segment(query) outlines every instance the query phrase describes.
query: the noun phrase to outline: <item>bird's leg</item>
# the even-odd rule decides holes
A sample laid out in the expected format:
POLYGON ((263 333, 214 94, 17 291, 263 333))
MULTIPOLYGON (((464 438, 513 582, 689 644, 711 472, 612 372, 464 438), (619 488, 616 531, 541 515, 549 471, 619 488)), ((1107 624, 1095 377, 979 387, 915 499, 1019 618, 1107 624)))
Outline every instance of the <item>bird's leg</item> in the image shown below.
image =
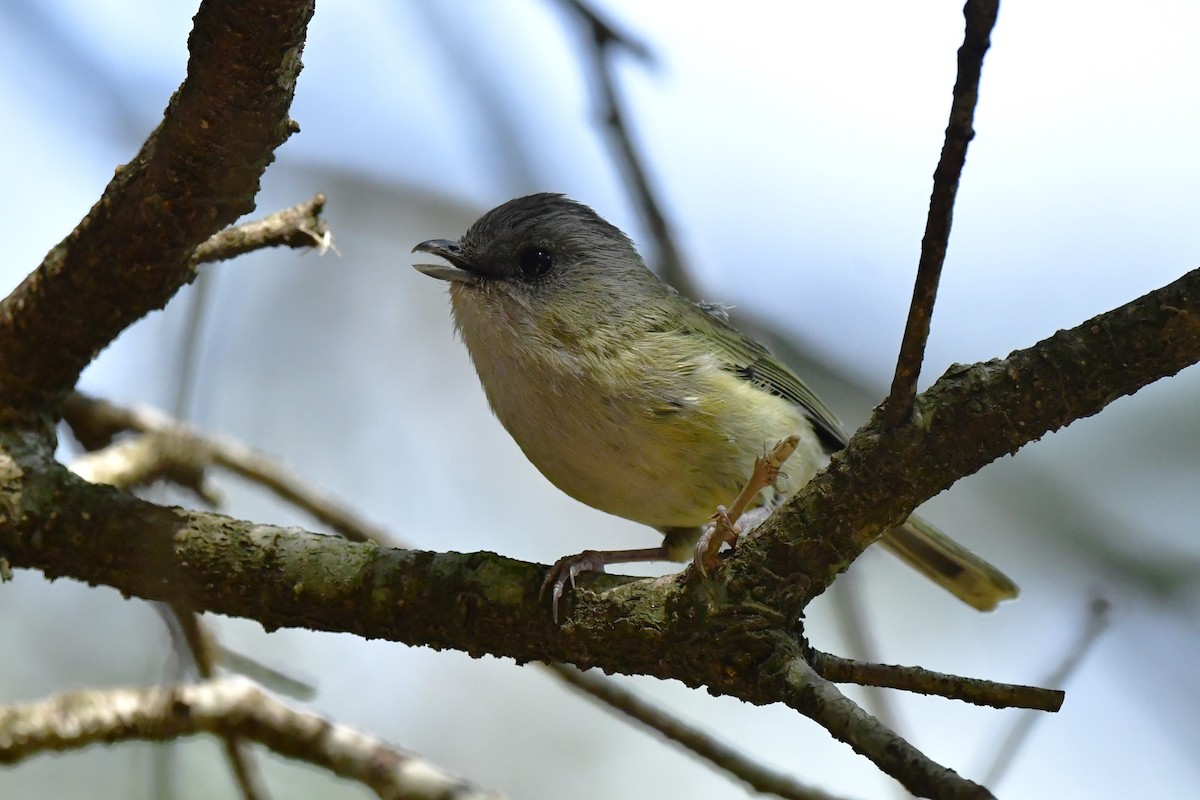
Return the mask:
POLYGON ((742 531, 752 528, 766 519, 773 509, 762 507, 747 509, 762 490, 774 484, 784 463, 792 455, 799 443, 798 436, 791 436, 779 442, 766 454, 757 458, 750 477, 730 507, 719 506, 711 524, 707 526, 696 545, 693 560, 696 569, 704 576, 716 562, 717 554, 722 544, 735 545, 742 531))
MULTIPOLYGON (((747 508, 762 489, 773 485, 783 465, 797 447, 799 439, 793 436, 780 441, 766 454, 757 458, 750 478, 730 507, 719 506, 711 524, 706 527, 694 549, 693 561, 703 575, 715 563, 717 551, 724 542, 734 546, 743 529, 748 530, 764 521, 773 509, 766 507, 747 508)), ((668 540, 661 546, 653 548, 602 551, 588 550, 559 559, 548 571, 542 583, 539 596, 544 598, 549 589, 553 620, 558 623, 557 607, 568 583, 575 589, 575 578, 585 572, 603 572, 605 565, 651 561, 669 561, 679 558, 670 540, 679 538, 668 533, 668 540)), ((684 533, 686 529, 671 529, 678 533, 684 533)))
POLYGON ((561 558, 548 570, 541 587, 539 597, 544 599, 547 589, 551 590, 552 617, 556 624, 558 620, 557 606, 568 582, 575 589, 575 577, 584 572, 603 572, 606 565, 611 564, 672 560, 668 546, 664 545, 653 548, 599 551, 588 550, 561 558))

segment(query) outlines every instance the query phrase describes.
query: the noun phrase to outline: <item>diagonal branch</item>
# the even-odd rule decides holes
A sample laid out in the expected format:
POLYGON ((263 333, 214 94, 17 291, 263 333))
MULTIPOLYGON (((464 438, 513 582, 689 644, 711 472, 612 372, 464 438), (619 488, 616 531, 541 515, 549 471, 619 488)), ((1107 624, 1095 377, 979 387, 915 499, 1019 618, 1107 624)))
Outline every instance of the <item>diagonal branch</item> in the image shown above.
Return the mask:
POLYGON ((80 223, 0 305, 0 395, 6 399, 0 418, 39 418, 73 386, 83 368, 127 326, 151 310, 163 307, 181 285, 193 279, 192 255, 198 245, 253 208, 260 177, 277 149, 297 127, 287 116, 299 71, 307 24, 313 13, 313 0, 207 0, 200 5, 189 41, 188 75, 168 105, 163 120, 131 162, 119 168, 98 202, 80 223))
POLYGON ((951 770, 937 764, 847 698, 830 682, 821 677, 804 659, 799 647, 781 648, 779 656, 787 658, 780 675, 784 702, 823 726, 836 738, 850 745, 855 751, 866 755, 884 771, 901 782, 908 791, 919 797, 934 797, 949 800, 985 800, 993 797, 987 789, 961 777, 951 770))
POLYGON ((884 407, 883 422, 888 425, 898 425, 909 417, 912 411, 926 344, 929 335, 931 316, 949 239, 953 209, 969 142, 974 137, 973 122, 983 61, 998 12, 999 0, 967 0, 964 10, 966 25, 964 41, 958 52, 958 71, 942 153, 934 174, 934 182, 911 305, 890 393, 884 407))
POLYGON ((1000 360, 953 366, 927 391, 917 398, 911 422, 892 428, 876 417, 854 435, 848 447, 834 456, 830 465, 739 546, 736 557, 729 558, 730 582, 746 586, 749 597, 792 618, 865 548, 909 515, 915 507, 983 466, 1075 421, 1096 414, 1113 401, 1200 361, 1200 268, 1163 287, 1000 360), (803 535, 814 530, 822 530, 822 538, 803 535))

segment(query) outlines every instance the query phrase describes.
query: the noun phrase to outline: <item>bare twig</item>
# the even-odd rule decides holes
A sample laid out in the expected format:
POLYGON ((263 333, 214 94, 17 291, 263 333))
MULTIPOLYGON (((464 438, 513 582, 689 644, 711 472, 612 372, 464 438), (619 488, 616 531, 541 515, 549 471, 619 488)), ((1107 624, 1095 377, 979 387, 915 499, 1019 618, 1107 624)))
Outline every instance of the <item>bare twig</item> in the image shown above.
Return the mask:
MULTIPOLYGON (((1062 661, 1043 681, 1047 686, 1062 687, 1079 666, 1109 622, 1109 603, 1102 598, 1095 598, 1089 605, 1086 618, 1078 639, 1065 653, 1062 661)), ((984 780, 989 785, 996 785, 1014 761, 1017 754, 1042 715, 1026 712, 1017 719, 997 750, 984 780)))
POLYGON ((718 769, 731 775, 757 791, 795 800, 835 800, 832 796, 818 789, 801 785, 789 777, 775 772, 751 760, 699 730, 647 703, 610 680, 585 673, 572 666, 560 664, 546 664, 547 669, 570 686, 599 701, 605 706, 657 732, 718 769))
POLYGON ((1051 712, 1060 710, 1065 694, 1060 691, 1029 686, 1001 683, 940 673, 922 668, 858 662, 811 649, 808 655, 809 662, 821 677, 834 682, 897 689, 923 694, 940 696, 995 708, 1020 708, 1051 712))
POLYGON ((930 326, 931 316, 949 239, 954 204, 968 145, 974 134, 972 126, 984 56, 990 44, 990 35, 998 13, 998 0, 967 0, 964 10, 966 24, 964 41, 958 52, 958 71, 942 153, 936 169, 911 306, 899 353, 895 375, 884 409, 884 424, 897 425, 911 416, 930 326))
POLYGON ((475 788, 433 764, 371 736, 289 706, 241 678, 228 678, 169 688, 84 690, 67 693, 30 705, 0 707, 0 763, 17 763, 43 752, 61 752, 118 740, 163 741, 203 732, 251 739, 285 756, 310 762, 343 777, 366 785, 383 798, 484 800, 498 795, 475 788))
POLYGON ((326 221, 320 217, 327 199, 323 193, 317 193, 307 201, 279 211, 258 220, 235 225, 216 233, 194 250, 193 259, 196 264, 225 260, 259 249, 281 246, 296 248, 318 248, 321 254, 333 248, 331 232, 326 221))
POLYGON ((671 227, 651 187, 647 169, 634 144, 618 90, 613 58, 622 50, 645 62, 653 60, 650 49, 644 44, 606 21, 585 0, 559 0, 565 7, 587 26, 591 37, 588 51, 591 77, 596 93, 597 114, 603 121, 619 167, 626 178, 630 191, 653 241, 658 258, 658 273, 687 298, 698 299, 697 288, 684 264, 671 232, 671 227))
POLYGON ((993 797, 987 789, 936 763, 845 696, 830 682, 823 678, 807 663, 797 647, 782 646, 778 655, 786 659, 782 674, 783 702, 817 722, 834 736, 865 756, 916 796, 951 800, 980 800, 993 797))

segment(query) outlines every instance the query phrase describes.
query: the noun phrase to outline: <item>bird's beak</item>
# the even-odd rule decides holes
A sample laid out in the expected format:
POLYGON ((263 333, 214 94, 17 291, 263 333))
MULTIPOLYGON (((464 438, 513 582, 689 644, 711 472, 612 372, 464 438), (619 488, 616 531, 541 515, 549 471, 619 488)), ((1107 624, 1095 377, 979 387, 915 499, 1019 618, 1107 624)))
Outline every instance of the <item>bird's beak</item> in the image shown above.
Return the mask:
POLYGON ((469 263, 462 255, 458 243, 447 240, 428 240, 417 245, 411 251, 415 253, 420 252, 436 255, 448 261, 452 266, 429 264, 414 264, 415 269, 429 276, 442 280, 467 283, 475 283, 478 279, 478 275, 471 270, 469 263))

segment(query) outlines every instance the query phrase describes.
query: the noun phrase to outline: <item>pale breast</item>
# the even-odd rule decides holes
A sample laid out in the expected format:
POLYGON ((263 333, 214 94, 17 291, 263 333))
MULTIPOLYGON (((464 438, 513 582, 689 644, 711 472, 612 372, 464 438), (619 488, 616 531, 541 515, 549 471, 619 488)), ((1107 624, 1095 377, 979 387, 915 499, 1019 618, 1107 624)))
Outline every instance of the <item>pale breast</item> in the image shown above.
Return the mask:
POLYGON ((655 527, 689 527, 703 524, 721 504, 729 504, 744 483, 756 458, 785 436, 799 434, 803 443, 787 465, 780 487, 787 495, 809 480, 824 460, 823 452, 807 420, 793 404, 763 392, 724 370, 712 359, 700 358, 662 370, 661 359, 639 350, 601 356, 576 347, 570 352, 540 337, 537 330, 495 325, 475 315, 476 304, 455 304, 456 318, 494 413, 528 458, 554 484, 569 495, 595 508, 655 527))

